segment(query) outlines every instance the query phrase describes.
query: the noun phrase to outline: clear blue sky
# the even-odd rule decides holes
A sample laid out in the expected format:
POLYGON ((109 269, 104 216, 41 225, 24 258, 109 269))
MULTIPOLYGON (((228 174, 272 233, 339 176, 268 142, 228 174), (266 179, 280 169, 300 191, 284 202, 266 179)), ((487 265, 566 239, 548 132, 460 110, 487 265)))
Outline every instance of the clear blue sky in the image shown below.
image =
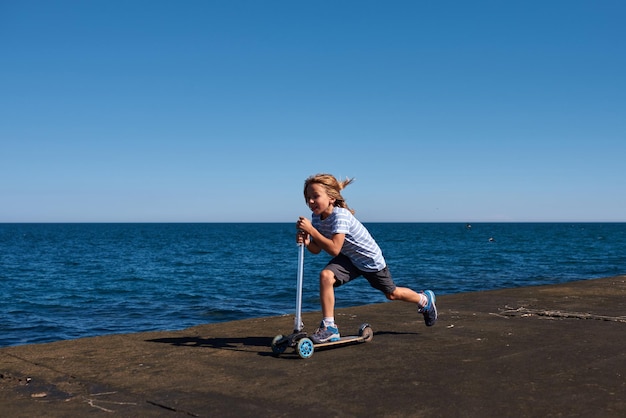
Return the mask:
POLYGON ((343 193, 362 221, 470 222, 489 221, 626 221, 626 2, 622 1, 199 1, 110 0, 58 1, 0 0, 0 222, 289 222, 309 213, 301 194, 305 177, 320 172, 357 178, 343 193))

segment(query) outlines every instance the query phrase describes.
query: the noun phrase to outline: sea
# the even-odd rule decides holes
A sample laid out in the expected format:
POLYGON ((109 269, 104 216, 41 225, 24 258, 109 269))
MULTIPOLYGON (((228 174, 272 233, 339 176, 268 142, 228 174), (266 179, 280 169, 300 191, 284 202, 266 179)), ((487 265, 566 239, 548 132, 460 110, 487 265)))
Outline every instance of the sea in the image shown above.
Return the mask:
MULTIPOLYGON (((294 315, 299 258, 294 223, 78 223, 22 224, 0 224, 0 347, 49 342, 101 335, 184 329, 195 325, 269 316, 294 315)), ((418 290, 432 289, 438 295, 560 283, 626 274, 626 223, 364 223, 382 248, 396 284, 418 290)), ((319 311, 318 274, 330 257, 325 254, 306 253, 304 259, 303 312, 319 311)), ((370 287, 363 278, 336 289, 337 308, 384 302, 384 295, 370 287)))

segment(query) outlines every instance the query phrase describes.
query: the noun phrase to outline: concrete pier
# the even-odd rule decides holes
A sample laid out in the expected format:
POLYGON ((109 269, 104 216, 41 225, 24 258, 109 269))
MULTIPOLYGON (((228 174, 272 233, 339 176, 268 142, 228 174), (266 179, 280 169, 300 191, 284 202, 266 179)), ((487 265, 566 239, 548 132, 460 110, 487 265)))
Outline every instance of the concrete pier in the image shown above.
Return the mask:
MULTIPOLYGON (((414 306, 400 302, 388 302, 338 310, 336 320, 343 334, 355 333, 362 322, 370 323, 375 333, 372 342, 318 351, 304 361, 291 349, 276 357, 270 347, 273 336, 292 332, 292 316, 262 318, 199 326, 183 330, 106 336, 0 349, 0 415, 7 417, 73 417, 77 416, 164 417, 323 417, 626 417, 626 275, 554 285, 438 296, 439 322, 428 329, 414 306)), ((320 321, 319 311, 302 316, 310 333, 320 321)))

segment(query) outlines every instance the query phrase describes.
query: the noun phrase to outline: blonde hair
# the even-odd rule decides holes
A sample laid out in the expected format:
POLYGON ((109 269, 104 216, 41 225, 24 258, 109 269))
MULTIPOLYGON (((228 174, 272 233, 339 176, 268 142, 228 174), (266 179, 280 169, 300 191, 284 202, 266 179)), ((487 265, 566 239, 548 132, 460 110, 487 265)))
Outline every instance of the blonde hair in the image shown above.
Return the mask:
POLYGON ((305 202, 307 199, 306 193, 309 185, 314 184, 319 184, 323 186, 327 194, 330 198, 335 199, 334 206, 344 208, 348 210, 353 214, 356 212, 353 209, 349 208, 345 200, 341 194, 341 190, 354 181, 354 178, 347 178, 342 181, 338 181, 333 175, 323 173, 310 176, 305 180, 304 187, 304 192, 305 202))

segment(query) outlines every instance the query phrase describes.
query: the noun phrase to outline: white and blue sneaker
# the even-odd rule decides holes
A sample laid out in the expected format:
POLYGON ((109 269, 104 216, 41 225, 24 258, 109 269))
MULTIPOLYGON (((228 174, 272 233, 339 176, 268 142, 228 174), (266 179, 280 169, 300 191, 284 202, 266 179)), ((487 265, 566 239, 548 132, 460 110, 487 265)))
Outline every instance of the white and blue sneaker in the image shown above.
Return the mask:
POLYGON ((427 291, 421 292, 428 298, 428 303, 423 307, 418 307, 418 313, 423 313, 426 326, 433 326, 437 320, 438 315, 437 310, 435 303, 436 298, 434 292, 430 290, 425 290, 427 291))
POLYGON ((340 334, 337 326, 325 326, 322 320, 319 328, 310 337, 313 342, 317 344, 321 344, 322 343, 340 341, 340 334))

